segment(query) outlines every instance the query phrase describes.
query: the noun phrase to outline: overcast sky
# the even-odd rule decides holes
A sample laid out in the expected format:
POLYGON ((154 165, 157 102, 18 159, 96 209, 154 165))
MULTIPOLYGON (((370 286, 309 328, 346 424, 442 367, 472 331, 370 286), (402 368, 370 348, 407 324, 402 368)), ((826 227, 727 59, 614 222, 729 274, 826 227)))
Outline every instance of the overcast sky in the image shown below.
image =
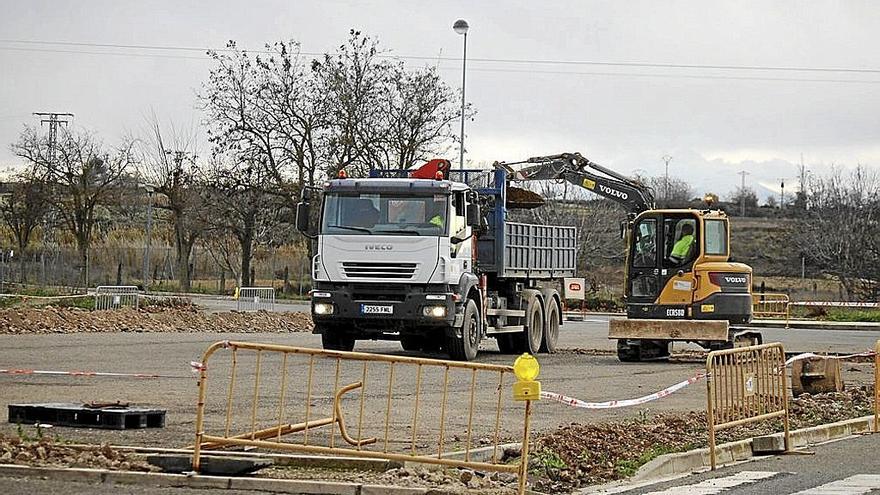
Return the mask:
MULTIPOLYGON (((691 181, 697 194, 710 191, 725 195, 739 183, 738 170, 750 171, 747 181, 765 197, 786 177, 786 189, 793 186, 801 155, 811 171, 824 174, 830 165, 880 167, 880 5, 870 1, 501 1, 226 1, 23 1, 0 0, 0 165, 17 162, 8 149, 25 123, 38 124, 31 111, 74 112, 74 125, 95 130, 111 144, 126 133, 141 132, 151 111, 178 126, 197 126, 201 118, 194 96, 212 64, 199 52, 15 43, 10 40, 190 47, 221 47, 231 38, 246 48, 259 49, 264 42, 293 38, 309 53, 333 50, 353 27, 378 38, 384 47, 401 56, 461 57, 462 39, 450 27, 458 17, 469 21, 467 96, 479 112, 467 130, 468 158, 475 161, 514 160, 572 150, 625 173, 663 174, 662 156, 671 155, 670 174, 691 181), (641 63, 781 68, 850 69, 838 71, 746 70, 551 63, 541 61, 641 63)), ((450 84, 460 87, 460 62, 434 61, 450 84)))

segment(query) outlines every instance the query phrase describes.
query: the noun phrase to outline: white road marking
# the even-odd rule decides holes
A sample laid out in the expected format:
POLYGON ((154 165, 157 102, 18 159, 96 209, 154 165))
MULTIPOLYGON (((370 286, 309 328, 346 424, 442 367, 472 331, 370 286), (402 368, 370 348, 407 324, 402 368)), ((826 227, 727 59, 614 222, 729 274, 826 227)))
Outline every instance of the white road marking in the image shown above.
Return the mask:
POLYGON ((706 480, 695 484, 672 487, 662 491, 652 492, 645 495, 713 495, 718 494, 738 486, 755 483, 755 482, 773 477, 779 474, 778 472, 748 471, 742 471, 735 474, 724 477, 706 480))
POLYGON ((861 474, 852 476, 844 479, 835 481, 806 490, 798 492, 792 495, 859 495, 866 494, 874 490, 880 489, 880 475, 868 474, 861 474))

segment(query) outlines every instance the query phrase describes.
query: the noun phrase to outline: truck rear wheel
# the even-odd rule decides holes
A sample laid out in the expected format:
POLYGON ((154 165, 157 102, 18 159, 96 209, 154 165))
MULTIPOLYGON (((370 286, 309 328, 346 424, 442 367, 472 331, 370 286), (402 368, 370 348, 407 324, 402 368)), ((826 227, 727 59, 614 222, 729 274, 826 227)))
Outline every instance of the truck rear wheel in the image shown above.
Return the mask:
POLYGON ((455 360, 469 361, 475 359, 477 355, 481 336, 480 327, 480 317, 476 303, 472 300, 468 300, 465 308, 463 325, 461 331, 461 337, 451 336, 447 337, 445 347, 450 357, 455 360))
POLYGON ((349 352, 353 350, 355 343, 355 338, 351 335, 341 331, 339 329, 332 327, 323 327, 321 332, 323 349, 328 350, 345 351, 349 352))
POLYGON ((557 346, 559 335, 560 320, 561 308, 555 298, 550 298, 545 307, 545 312, 546 316, 543 334, 543 342, 541 346, 541 352, 554 353, 557 351, 557 346))
POLYGON ((511 334, 510 338, 514 342, 517 352, 536 354, 540 352, 543 344, 545 319, 540 297, 533 297, 529 302, 526 310, 524 323, 526 327, 521 333, 515 334, 511 334))

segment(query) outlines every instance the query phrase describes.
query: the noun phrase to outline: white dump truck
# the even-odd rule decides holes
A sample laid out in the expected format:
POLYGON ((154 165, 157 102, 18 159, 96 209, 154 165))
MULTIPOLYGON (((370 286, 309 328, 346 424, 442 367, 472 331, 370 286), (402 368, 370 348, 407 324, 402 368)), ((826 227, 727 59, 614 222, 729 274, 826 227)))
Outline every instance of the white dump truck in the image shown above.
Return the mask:
POLYGON ((541 198, 519 189, 519 200, 509 198, 508 172, 503 169, 450 171, 449 161, 433 160, 417 170, 373 170, 368 178, 341 178, 328 181, 319 191, 305 191, 297 210, 297 228, 318 242, 312 268, 311 309, 316 333, 321 334, 325 349, 351 350, 358 339, 399 340, 404 350, 444 351, 455 360, 473 360, 477 355, 481 340, 494 337, 502 353, 554 352, 563 320, 558 286, 561 279, 575 274, 578 235, 574 227, 507 222, 508 207, 536 206, 541 198), (320 208, 317 230, 309 222, 314 208, 320 208))

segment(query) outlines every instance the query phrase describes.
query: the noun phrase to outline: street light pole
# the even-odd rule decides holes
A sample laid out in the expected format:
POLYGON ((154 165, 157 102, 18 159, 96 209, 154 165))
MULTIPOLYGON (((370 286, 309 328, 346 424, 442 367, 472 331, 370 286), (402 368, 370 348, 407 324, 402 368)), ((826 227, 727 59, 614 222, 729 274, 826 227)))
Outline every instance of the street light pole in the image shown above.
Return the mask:
POLYGON ((665 162, 665 179, 664 183, 665 187, 664 194, 664 200, 665 206, 669 207, 669 176, 668 172, 669 167, 669 163, 672 159, 672 157, 668 155, 664 155, 662 158, 665 162))
POLYGON ((143 274, 142 278, 144 291, 146 293, 149 289, 149 282, 151 235, 152 213, 152 200, 154 189, 152 185, 146 185, 147 199, 146 227, 145 232, 146 237, 145 240, 143 264, 143 274))
POLYGON ((466 56, 468 24, 464 19, 459 19, 454 23, 453 28, 457 34, 463 35, 463 48, 462 71, 462 85, 461 120, 460 143, 460 169, 464 170, 464 154, 465 150, 464 146, 465 130, 465 111, 466 103, 465 94, 466 72, 466 56))

